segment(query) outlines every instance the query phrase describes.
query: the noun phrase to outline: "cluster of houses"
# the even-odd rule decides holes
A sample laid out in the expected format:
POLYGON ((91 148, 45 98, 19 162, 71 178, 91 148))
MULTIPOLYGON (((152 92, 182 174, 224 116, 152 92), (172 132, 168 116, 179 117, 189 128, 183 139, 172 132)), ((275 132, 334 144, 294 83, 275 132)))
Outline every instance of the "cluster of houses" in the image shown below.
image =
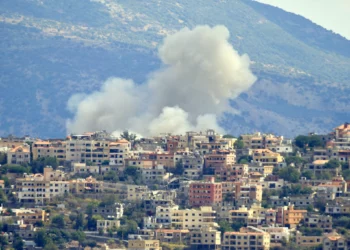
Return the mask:
MULTIPOLYGON (((96 208, 92 212, 104 218, 97 221, 97 230, 106 232, 111 228, 118 228, 128 203, 137 202, 142 205, 145 215, 137 234, 128 234, 128 249, 137 250, 159 250, 165 243, 183 245, 195 249, 252 250, 269 249, 281 247, 287 249, 289 244, 295 244, 301 248, 321 246, 325 249, 350 249, 350 240, 333 226, 333 219, 342 216, 350 216, 350 191, 347 187, 350 183, 342 174, 344 170, 350 169, 350 124, 345 123, 325 135, 315 135, 322 141, 324 146, 310 149, 306 146, 303 150, 295 146, 294 140, 270 134, 255 133, 242 135, 238 138, 220 135, 212 130, 201 132, 189 132, 184 135, 163 134, 155 137, 132 140, 114 138, 105 131, 72 135, 62 140, 43 140, 26 137, 20 138, 11 136, 0 139, 0 152, 7 155, 7 163, 0 168, 13 165, 27 165, 46 157, 56 158, 60 166, 56 168, 49 166, 44 167, 42 173, 8 173, 7 177, 15 183, 9 187, 5 187, 4 181, 0 181, 1 188, 14 195, 19 208, 12 208, 9 214, 5 204, 0 211, 2 221, 6 221, 6 217, 14 216, 18 222, 10 225, 7 235, 10 243, 15 233, 29 242, 34 239, 36 223, 50 221, 50 216, 40 207, 68 194, 81 197, 95 195, 116 194, 124 202, 96 208), (293 168, 299 173, 307 171, 317 177, 326 175, 330 177, 320 179, 301 176, 297 184, 279 175, 280 169, 293 168), (120 180, 107 180, 102 177, 113 173, 121 177, 131 167, 141 178, 138 184, 120 180), (293 189, 295 185, 308 192, 288 193, 281 198, 281 192, 287 188, 293 189), (293 156, 303 160, 301 164, 286 162, 293 156), (339 166, 329 167, 329 161, 339 162, 339 166), (316 228, 322 231, 316 235, 308 233, 316 228), (227 224, 232 230, 224 229, 227 224)), ((34 244, 26 244, 27 249, 37 249, 34 244)))

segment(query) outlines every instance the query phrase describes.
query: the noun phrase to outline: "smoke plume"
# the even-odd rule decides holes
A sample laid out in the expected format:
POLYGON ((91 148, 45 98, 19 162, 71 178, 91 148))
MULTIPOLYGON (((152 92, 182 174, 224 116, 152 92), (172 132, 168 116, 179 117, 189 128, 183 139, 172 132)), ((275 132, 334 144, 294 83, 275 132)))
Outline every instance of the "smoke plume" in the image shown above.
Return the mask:
POLYGON ((116 78, 108 79, 99 91, 94 92, 89 95, 81 94, 73 95, 68 102, 69 110, 74 113, 74 118, 67 121, 67 131, 73 133, 105 129, 110 131, 128 129, 144 135, 154 135, 167 132, 179 134, 189 131, 196 131, 211 128, 222 131, 217 120, 223 112, 230 112, 229 101, 248 89, 257 80, 250 70, 250 61, 247 55, 240 56, 229 43, 229 32, 225 26, 216 26, 212 28, 208 26, 198 26, 192 30, 185 28, 174 34, 167 37, 159 49, 159 56, 164 66, 151 74, 146 83, 138 85, 131 80, 116 78))

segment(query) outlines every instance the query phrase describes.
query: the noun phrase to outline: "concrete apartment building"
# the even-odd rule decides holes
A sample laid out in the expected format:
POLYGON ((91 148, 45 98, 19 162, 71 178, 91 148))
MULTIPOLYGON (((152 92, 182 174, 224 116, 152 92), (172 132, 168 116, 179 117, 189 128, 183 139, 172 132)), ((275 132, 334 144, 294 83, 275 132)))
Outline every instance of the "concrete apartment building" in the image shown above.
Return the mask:
POLYGON ((271 243, 280 243, 284 241, 285 240, 288 242, 290 238, 291 234, 290 230, 286 227, 282 227, 270 226, 269 227, 265 227, 259 228, 262 230, 270 234, 270 237, 271 243))
POLYGON ((80 178, 78 179, 74 179, 69 181, 69 187, 71 192, 75 194, 92 193, 100 193, 104 192, 104 182, 102 181, 98 181, 94 178, 91 176, 84 179, 80 178))
POLYGON ((190 231, 187 229, 158 229, 154 231, 155 235, 154 237, 155 239, 161 241, 159 242, 176 243, 181 243, 188 244, 190 240, 190 231))
POLYGON ((159 246, 161 245, 160 244, 159 240, 129 240, 128 243, 128 250, 160 250, 163 248, 159 246))
POLYGON ((248 204, 256 201, 261 202, 262 200, 262 185, 258 184, 248 184, 241 182, 235 182, 235 186, 234 197, 236 201, 238 201, 243 202, 240 204, 248 204))
POLYGON ((241 228, 239 232, 225 232, 223 238, 221 250, 237 250, 239 249, 242 250, 246 249, 253 250, 270 250, 270 234, 264 231, 254 227, 249 227, 245 228, 241 228))
POLYGON ((19 209, 12 209, 12 211, 19 220, 24 224, 33 224, 40 221, 44 222, 48 221, 48 215, 45 210, 44 210, 41 208, 21 208, 19 209))
POLYGON ((129 157, 131 149, 131 143, 128 141, 124 139, 122 139, 115 142, 110 142, 109 145, 109 164, 112 165, 116 165, 125 166, 125 159, 129 157))
POLYGON ((19 164, 30 163, 31 159, 30 158, 30 149, 29 145, 25 144, 22 144, 24 145, 14 147, 10 149, 7 153, 7 164, 19 164))
POLYGON ((329 216, 330 215, 325 216, 317 214, 307 214, 303 220, 303 226, 310 228, 316 228, 321 229, 325 232, 328 233, 332 232, 332 221, 333 217, 329 216))
POLYGON ((16 190, 17 198, 19 202, 32 202, 36 204, 43 204, 49 201, 56 196, 62 196, 67 193, 69 193, 69 183, 66 179, 65 173, 59 170, 54 170, 50 167, 46 167, 43 174, 24 174, 24 178, 16 178, 16 190))
POLYGON ((183 151, 178 151, 174 153, 174 167, 178 161, 181 161, 183 165, 184 171, 183 176, 184 176, 190 179, 198 179, 201 177, 204 163, 204 157, 199 154, 195 152, 194 153, 187 150, 181 150, 183 151))
POLYGON ((146 182, 158 183, 162 183, 168 179, 169 177, 169 172, 168 174, 166 170, 163 165, 159 165, 149 168, 142 168, 141 171, 142 175, 142 179, 146 182))
POLYGON ((321 175, 325 173, 329 173, 332 176, 338 176, 341 170, 341 166, 340 166, 337 168, 326 168, 326 164, 327 164, 329 160, 315 160, 310 164, 306 165, 306 170, 312 171, 316 176, 321 175))
POLYGON ((335 232, 331 232, 333 233, 325 234, 325 236, 323 239, 323 250, 348 250, 349 248, 347 240, 345 237, 335 232))
POLYGON ((245 147, 253 149, 264 149, 269 147, 273 148, 274 147, 281 146, 284 140, 283 136, 279 137, 271 134, 261 134, 259 131, 258 133, 241 135, 243 142, 245 147))
POLYGON ((288 205, 290 206, 286 206, 277 208, 277 222, 278 224, 282 224, 285 226, 289 226, 290 228, 294 228, 303 220, 307 213, 307 210, 298 210, 294 208, 294 205, 288 205))
POLYGON ((278 153, 276 153, 268 149, 255 149, 252 156, 253 158, 253 162, 259 163, 257 162, 259 162, 264 166, 282 167, 286 166, 286 164, 283 157, 278 153))
POLYGON ((104 219, 106 220, 97 220, 97 225, 96 223, 97 231, 98 231, 102 230, 105 234, 109 229, 116 229, 120 227, 120 221, 118 220, 108 219, 104 219))
POLYGON ((176 161, 174 161, 174 152, 159 152, 155 154, 156 158, 157 164, 162 165, 167 168, 171 168, 175 167, 176 161))
POLYGON ((205 155, 204 158, 204 165, 205 169, 211 169, 215 170, 217 168, 224 168, 227 166, 235 164, 236 158, 235 151, 233 150, 213 150, 212 152, 205 155))
POLYGON ((249 169, 247 164, 232 164, 234 165, 229 165, 225 167, 215 169, 215 176, 221 180, 222 181, 237 181, 245 177, 249 177, 248 176, 249 169))
POLYGON ((170 227, 177 229, 188 229, 190 230, 199 229, 203 227, 215 227, 219 226, 215 222, 215 217, 216 213, 211 207, 207 207, 203 206, 198 209, 189 209, 179 210, 177 205, 173 207, 156 207, 156 214, 157 222, 160 222, 163 226, 170 227))
POLYGON ((101 215, 103 218, 108 219, 119 219, 123 216, 124 210, 124 205, 120 203, 114 203, 116 204, 106 206, 98 207, 94 207, 92 211, 94 213, 92 214, 101 215))
POLYGON ((208 181, 194 182, 190 184, 189 191, 189 202, 190 206, 196 207, 203 206, 212 206, 212 205, 221 203, 223 198, 222 189, 222 184, 220 183, 215 183, 215 181, 214 177, 210 177, 208 181))
POLYGON ((65 161, 67 152, 66 151, 66 141, 46 141, 38 140, 34 142, 32 146, 33 160, 37 160, 38 158, 47 157, 56 157, 58 161, 65 161))
POLYGON ((214 249, 220 249, 221 243, 221 232, 213 228, 203 228, 196 230, 192 230, 190 233, 190 244, 192 249, 209 249, 207 250, 214 249))
POLYGON ((302 235, 302 233, 298 231, 296 233, 296 244, 301 247, 314 247, 322 244, 324 237, 325 236, 308 236, 302 235))
POLYGON ((96 165, 94 166, 87 166, 86 163, 73 163, 73 174, 99 174, 100 172, 100 167, 96 165))
POLYGON ((85 163, 89 161, 96 164, 102 164, 102 162, 109 161, 109 156, 110 150, 109 143, 113 141, 110 137, 101 132, 96 132, 94 133, 86 133, 82 135, 72 135, 67 137, 66 146, 66 160, 72 162, 76 162, 85 163))

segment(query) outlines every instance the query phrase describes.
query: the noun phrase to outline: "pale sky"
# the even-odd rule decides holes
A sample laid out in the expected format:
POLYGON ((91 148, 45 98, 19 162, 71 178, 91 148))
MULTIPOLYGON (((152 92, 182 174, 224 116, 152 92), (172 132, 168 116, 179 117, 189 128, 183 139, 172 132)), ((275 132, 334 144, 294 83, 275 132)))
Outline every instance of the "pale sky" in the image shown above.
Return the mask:
POLYGON ((350 40, 350 0, 255 0, 257 1, 279 7, 289 12, 301 15, 319 25, 329 30, 331 30, 345 37, 350 40))

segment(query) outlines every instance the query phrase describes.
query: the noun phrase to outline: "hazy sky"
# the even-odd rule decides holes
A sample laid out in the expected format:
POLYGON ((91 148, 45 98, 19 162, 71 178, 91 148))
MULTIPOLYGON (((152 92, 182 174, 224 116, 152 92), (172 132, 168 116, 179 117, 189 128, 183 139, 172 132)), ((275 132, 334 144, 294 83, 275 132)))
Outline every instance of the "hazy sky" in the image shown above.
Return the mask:
POLYGON ((257 1, 279 7, 289 12, 292 12, 301 15, 326 28, 335 32, 336 33, 340 34, 350 40, 350 0, 257 0, 257 1))

